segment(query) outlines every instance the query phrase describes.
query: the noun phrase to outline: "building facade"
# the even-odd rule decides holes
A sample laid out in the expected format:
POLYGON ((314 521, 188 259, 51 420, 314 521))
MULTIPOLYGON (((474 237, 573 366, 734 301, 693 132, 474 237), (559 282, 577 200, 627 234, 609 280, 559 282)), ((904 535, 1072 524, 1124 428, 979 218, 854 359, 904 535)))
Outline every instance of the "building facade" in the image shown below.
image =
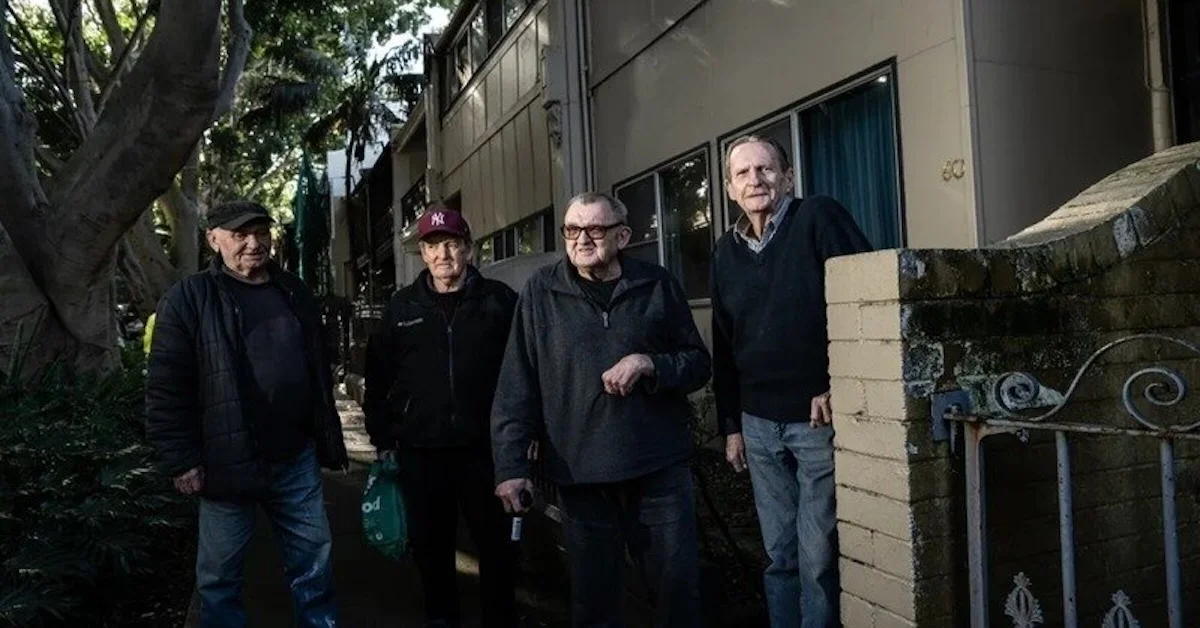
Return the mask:
POLYGON ((628 204, 634 237, 628 254, 663 264, 679 276, 699 315, 707 307, 709 254, 716 240, 737 217, 722 189, 723 148, 737 135, 753 132, 780 140, 796 167, 796 195, 831 194, 848 207, 877 248, 975 247, 994 244, 1034 224, 1090 183, 1154 151, 1156 143, 1196 139, 1196 84, 1196 1, 1068 0, 1051 3, 1022 0, 463 0, 444 32, 428 41, 426 67, 427 87, 415 115, 390 138, 395 286, 411 280, 422 266, 413 253, 411 227, 423 202, 440 201, 463 212, 475 229, 479 267, 516 284, 560 249, 556 233, 566 199, 587 188, 612 192, 628 204), (1153 103, 1165 90, 1171 99, 1164 113, 1153 103))

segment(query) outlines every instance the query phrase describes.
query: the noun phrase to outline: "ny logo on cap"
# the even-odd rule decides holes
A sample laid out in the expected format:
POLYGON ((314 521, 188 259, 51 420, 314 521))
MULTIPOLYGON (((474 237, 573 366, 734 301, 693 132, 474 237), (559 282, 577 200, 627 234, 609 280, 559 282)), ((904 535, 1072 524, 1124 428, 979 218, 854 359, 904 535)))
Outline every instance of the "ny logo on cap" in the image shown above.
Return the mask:
POLYGON ((444 213, 440 212, 435 212, 431 217, 431 224, 435 226, 444 226, 445 222, 445 218, 444 213))

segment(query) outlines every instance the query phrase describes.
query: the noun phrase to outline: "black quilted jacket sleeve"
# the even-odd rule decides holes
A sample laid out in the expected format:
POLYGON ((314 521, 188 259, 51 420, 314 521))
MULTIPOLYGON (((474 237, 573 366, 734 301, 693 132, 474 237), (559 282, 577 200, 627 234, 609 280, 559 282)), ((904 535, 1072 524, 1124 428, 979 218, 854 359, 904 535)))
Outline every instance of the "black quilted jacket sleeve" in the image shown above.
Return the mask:
POLYGON ((200 411, 195 370, 197 362, 193 340, 195 323, 194 316, 186 315, 182 285, 177 284, 161 301, 157 313, 148 365, 145 393, 145 403, 148 440, 157 451, 162 471, 173 478, 202 463, 202 453, 200 435, 200 411))

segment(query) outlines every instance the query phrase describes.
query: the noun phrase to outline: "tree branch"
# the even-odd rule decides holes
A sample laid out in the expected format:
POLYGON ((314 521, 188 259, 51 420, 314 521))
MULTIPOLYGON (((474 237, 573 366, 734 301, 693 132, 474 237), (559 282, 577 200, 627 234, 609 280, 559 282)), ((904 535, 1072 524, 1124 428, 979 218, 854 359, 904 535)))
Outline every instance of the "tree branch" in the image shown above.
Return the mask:
POLYGON ((150 9, 139 15, 136 26, 122 52, 114 64, 110 73, 109 79, 105 84, 101 92, 99 102, 99 111, 104 111, 108 101, 115 89, 128 72, 129 61, 133 58, 132 52, 135 48, 152 14, 150 9))
MULTIPOLYGON (((47 201, 34 165, 35 123, 15 82, 14 68, 15 60, 7 31, 8 19, 0 22, 0 137, 5 138, 0 144, 0 200, 0 231, 5 229, 24 258, 33 247, 30 237, 36 241, 34 219, 43 214, 47 201)), ((7 0, 0 0, 5 9, 9 9, 7 0)))
POLYGON ((96 110, 91 89, 91 80, 87 65, 87 44, 83 37, 81 0, 50 0, 50 5, 63 39, 67 81, 75 100, 77 115, 84 126, 84 135, 94 127, 96 120, 96 110))
POLYGON ((77 136, 82 137, 82 123, 75 112, 76 108, 66 85, 60 79, 60 74, 54 70, 54 64, 49 61, 42 52, 31 32, 21 17, 12 6, 7 6, 7 11, 25 42, 23 46, 12 43, 17 46, 17 50, 22 56, 25 67, 34 72, 59 98, 64 109, 68 110, 76 121, 75 131, 77 136))
POLYGON ((221 80, 221 86, 216 105, 213 120, 218 120, 231 110, 239 81, 248 60, 253 31, 245 17, 243 0, 227 0, 227 13, 229 36, 226 58, 226 65, 221 80))
POLYGON ((35 147, 36 156, 39 162, 41 162, 46 169, 52 175, 59 170, 63 166, 64 162, 60 159, 46 146, 40 144, 35 147))
POLYGON ((292 148, 287 151, 282 157, 274 162, 252 185, 247 193, 243 195, 245 198, 252 199, 256 196, 275 174, 284 168, 295 163, 299 156, 296 149, 292 148))
POLYGON ((210 123, 218 89, 221 13, 221 0, 165 0, 149 40, 130 73, 115 92, 105 114, 53 181, 52 196, 55 218, 79 223, 80 229, 63 230, 47 247, 46 262, 52 264, 65 282, 85 282, 110 259, 114 245, 145 208, 165 191, 210 123))
POLYGON ((94 5, 108 40, 111 60, 117 59, 123 56, 128 43, 119 22, 116 10, 111 0, 94 0, 94 5))

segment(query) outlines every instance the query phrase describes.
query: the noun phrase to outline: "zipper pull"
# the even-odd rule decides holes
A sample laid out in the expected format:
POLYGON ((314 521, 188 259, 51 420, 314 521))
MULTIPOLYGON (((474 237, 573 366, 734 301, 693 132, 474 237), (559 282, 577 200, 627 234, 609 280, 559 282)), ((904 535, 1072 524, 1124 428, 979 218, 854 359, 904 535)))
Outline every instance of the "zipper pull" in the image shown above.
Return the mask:
POLYGON ((603 320, 603 324, 605 329, 609 329, 609 312, 605 311, 602 314, 603 320))

